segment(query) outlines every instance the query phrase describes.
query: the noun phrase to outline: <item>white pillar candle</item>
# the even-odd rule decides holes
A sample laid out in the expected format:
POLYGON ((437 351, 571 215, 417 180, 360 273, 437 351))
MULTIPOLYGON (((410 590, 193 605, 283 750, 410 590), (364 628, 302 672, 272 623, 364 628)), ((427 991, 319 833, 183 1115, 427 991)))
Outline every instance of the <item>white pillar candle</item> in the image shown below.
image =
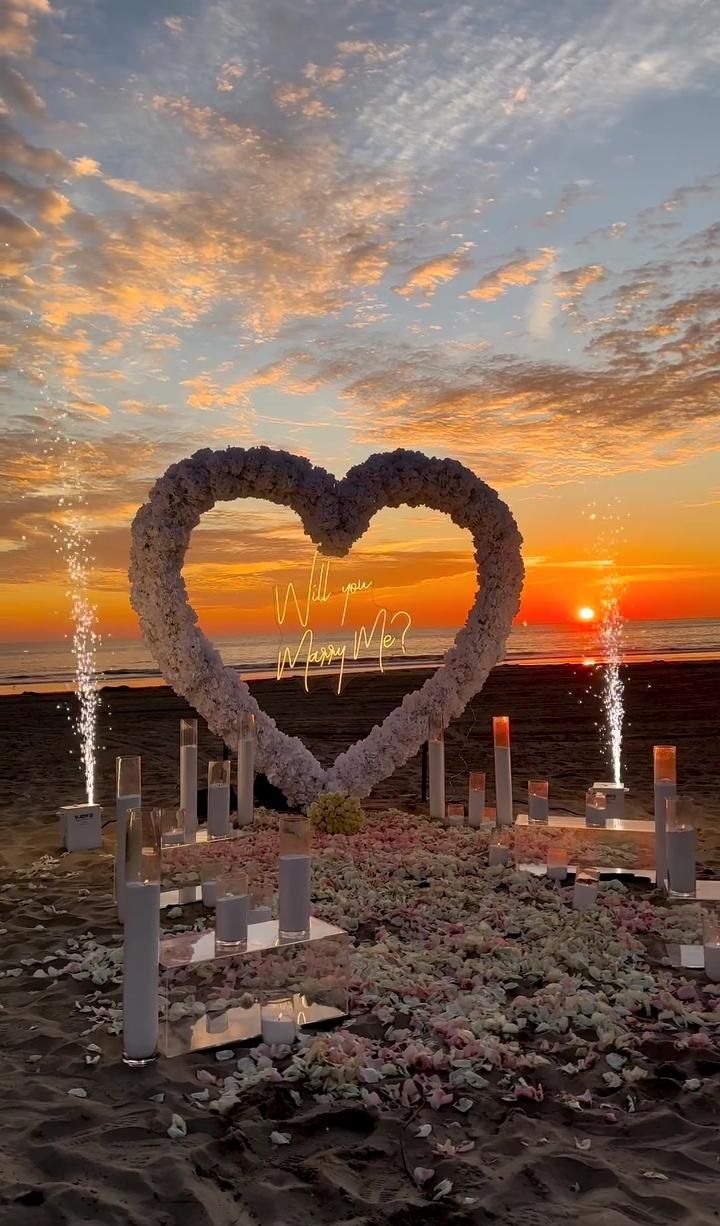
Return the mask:
POLYGON ((676 829, 668 829, 666 833, 668 889, 670 893, 690 897, 694 896, 696 887, 696 831, 691 828, 680 828, 676 829))
POLYGON ((124 885, 126 899, 124 925, 123 958, 123 1058, 126 1063, 141 1064, 153 1059, 156 1053, 158 1037, 158 999, 159 985, 160 883, 132 882, 124 885))
POLYGON ((185 827, 186 837, 189 842, 194 841, 198 823, 197 812, 197 786, 198 754, 197 745, 187 745, 180 746, 180 808, 185 814, 185 827))
POLYGON ((116 847, 115 862, 114 895, 118 911, 118 917, 122 922, 125 913, 124 894, 125 868, 125 856, 128 814, 131 810, 141 808, 141 794, 116 797, 116 847))
POLYGON ((215 932, 216 944, 246 946, 247 942, 248 914, 249 905, 247 894, 221 897, 217 896, 215 904, 215 932))
POLYGON ((248 917, 248 924, 254 924, 270 922, 272 919, 272 908, 266 905, 261 905, 250 910, 248 917))
POLYGON ((667 878, 667 801, 676 798, 676 786, 674 782, 666 781, 655 782, 654 791, 655 841, 656 863, 656 884, 659 889, 665 889, 667 878))
POLYGON ((489 866, 502 866, 508 863, 510 856, 510 852, 509 848, 501 844, 494 843, 489 846, 488 857, 489 866))
POLYGON ((713 982, 720 982, 720 945, 716 944, 704 944, 704 965, 706 977, 713 982))
POLYGON ((218 838, 225 837, 229 834, 230 824, 229 820, 230 814, 230 789, 228 785, 222 784, 211 784, 208 788, 207 823, 207 830, 209 838, 218 838))
POLYGON ((444 740, 441 732, 439 738, 435 737, 428 740, 428 771, 429 793, 429 817, 442 819, 445 813, 445 773, 444 740))
POLYGON ((269 1045, 292 1045, 296 1037, 296 1025, 292 1001, 288 1000, 287 1002, 269 1002, 261 1005, 261 1034, 263 1042, 269 1045))
POLYGON ((311 859, 309 855, 292 854, 279 856, 279 893, 278 900, 279 932, 280 938, 297 937, 306 936, 309 931, 310 921, 311 875, 311 859))
POLYGON ((238 791, 237 800, 238 806, 237 815, 239 824, 247 824, 253 821, 254 812, 255 745, 255 737, 247 736, 240 740, 238 746, 238 791))
POLYGON ((573 908, 578 911, 583 912, 593 909, 596 905, 598 890, 598 881, 584 881, 580 879, 576 879, 573 892, 573 908))
POLYGON ((469 780, 468 799, 468 826, 475 828, 481 827, 484 823, 485 813, 485 799, 486 793, 484 772, 471 772, 469 780))
POLYGON ((494 716, 493 721, 496 811, 497 826, 512 826, 514 817, 513 808, 512 773, 510 739, 510 722, 508 716, 494 716))

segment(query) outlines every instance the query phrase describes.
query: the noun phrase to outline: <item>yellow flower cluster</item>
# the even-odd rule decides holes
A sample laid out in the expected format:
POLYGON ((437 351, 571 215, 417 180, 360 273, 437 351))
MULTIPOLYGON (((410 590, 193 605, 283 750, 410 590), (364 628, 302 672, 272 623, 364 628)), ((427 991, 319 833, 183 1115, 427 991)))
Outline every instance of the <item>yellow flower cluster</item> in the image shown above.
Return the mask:
POLYGON ((339 792, 329 792, 321 794, 308 811, 308 817, 319 831, 330 834, 353 834, 362 829, 364 822, 364 812, 358 799, 339 792))

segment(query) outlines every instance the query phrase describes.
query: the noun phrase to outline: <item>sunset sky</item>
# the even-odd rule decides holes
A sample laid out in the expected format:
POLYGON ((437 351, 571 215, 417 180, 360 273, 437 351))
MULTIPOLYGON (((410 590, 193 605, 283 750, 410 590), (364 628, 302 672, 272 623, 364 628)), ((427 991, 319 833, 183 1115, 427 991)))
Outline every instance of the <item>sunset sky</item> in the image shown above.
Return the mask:
MULTIPOLYGON (((372 452, 402 445, 462 460, 507 499, 523 531, 527 578, 521 619, 564 622, 598 601, 612 561, 630 618, 720 616, 720 377, 717 366, 720 301, 720 26, 717 5, 701 0, 521 0, 513 4, 473 4, 463 0, 218 0, 0 0, 1 253, 6 263, 1 351, 8 369, 0 452, 0 640, 60 638, 69 623, 63 562, 56 549, 60 497, 80 489, 93 564, 92 590, 105 635, 137 634, 127 595, 129 524, 156 476, 198 447, 262 444, 294 450, 339 474, 372 452)), ((313 554, 290 513, 239 502, 215 509, 194 536, 185 576, 204 627, 215 634, 272 629, 272 585, 301 577, 313 554)), ((383 512, 337 578, 369 577, 379 600, 428 626, 463 622, 475 585, 469 539, 436 513, 383 512)))

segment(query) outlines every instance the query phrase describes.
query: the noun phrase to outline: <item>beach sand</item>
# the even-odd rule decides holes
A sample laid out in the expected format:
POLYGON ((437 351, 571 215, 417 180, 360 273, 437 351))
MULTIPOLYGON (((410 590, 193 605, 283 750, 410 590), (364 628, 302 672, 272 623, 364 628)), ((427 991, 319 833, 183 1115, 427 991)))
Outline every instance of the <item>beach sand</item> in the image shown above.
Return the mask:
MULTIPOLYGON (((96 988, 65 975, 49 985, 37 972, 39 960, 90 930, 101 944, 120 943, 111 892, 112 826, 101 852, 66 856, 44 867, 36 862, 58 852, 57 806, 83 799, 64 700, 48 694, 0 698, 0 971, 0 1030, 4 1054, 0 1074, 0 1222, 38 1226, 142 1223, 163 1226, 369 1226, 456 1222, 549 1226, 580 1221, 591 1226, 668 1222, 705 1226, 718 1221, 717 1190, 720 1167, 720 1053, 712 1046, 698 1054, 658 1045, 653 1074, 630 1094, 613 1097, 612 1112, 600 1110, 601 1096, 586 1111, 558 1098, 559 1073, 545 1079, 545 1101, 509 1100, 492 1085, 477 1094, 463 1124, 475 1147, 455 1160, 431 1160, 414 1132, 432 1112, 376 1110, 357 1102, 329 1107, 305 1096, 298 1107, 279 1086, 257 1086, 228 1117, 220 1117, 191 1102, 199 1068, 223 1075, 211 1053, 159 1061, 148 1070, 131 1074, 119 1061, 119 1040, 102 1029, 82 1037, 96 988), (416 1165, 431 1165, 454 1184, 449 1197, 435 1201, 411 1177, 416 1165), (188 1137, 172 1142, 166 1132, 173 1111, 187 1119, 188 1137), (273 1128, 293 1135, 287 1147, 270 1143, 273 1128), (693 1093, 679 1088, 687 1077, 702 1082, 693 1093), (73 1087, 86 1090, 86 1098, 67 1095, 73 1087)), ((551 779, 551 809, 581 812, 585 788, 609 773, 599 745, 598 675, 580 666, 500 667, 447 738, 448 799, 465 799, 468 768, 492 770, 491 715, 511 715, 517 804, 529 776, 551 779)), ((700 840, 705 869, 720 871, 719 723, 720 665, 711 662, 638 665, 627 670, 624 756, 629 814, 646 816, 652 810, 652 745, 678 745, 680 789, 702 802, 707 818, 700 840)), ((111 815, 115 755, 142 753, 145 802, 171 805, 176 801, 178 720, 188 707, 167 689, 108 689, 103 697, 97 797, 111 815)), ((418 677, 396 671, 381 677, 351 677, 339 699, 328 685, 306 696, 295 683, 256 683, 252 688, 285 730, 301 736, 325 763, 384 716, 418 677)), ((421 810, 418 758, 378 787, 368 807, 421 810)), ((202 729, 201 762, 220 754, 219 742, 202 729)), ((581 1095, 585 1081, 575 1078, 573 1092, 581 1095)), ((599 1095, 597 1073, 586 1082, 599 1095)))

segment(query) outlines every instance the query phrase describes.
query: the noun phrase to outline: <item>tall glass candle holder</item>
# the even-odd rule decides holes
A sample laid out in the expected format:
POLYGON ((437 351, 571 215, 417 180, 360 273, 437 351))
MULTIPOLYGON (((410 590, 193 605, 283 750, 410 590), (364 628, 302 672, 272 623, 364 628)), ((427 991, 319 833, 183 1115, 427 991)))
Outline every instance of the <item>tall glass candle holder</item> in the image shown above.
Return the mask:
POLYGON ((442 713, 432 713, 428 720, 428 772, 429 794, 429 817, 442 819, 445 814, 445 766, 444 743, 444 725, 442 713))
POLYGON ((160 903, 161 854, 159 825, 150 812, 136 807, 128 813, 124 867, 125 914, 123 948, 123 1061, 130 1066, 141 1067, 151 1062, 156 1057, 158 1038, 160 903))
POLYGON ((218 886, 218 880, 222 873, 221 865, 214 859, 200 864, 201 900, 204 907, 215 908, 217 900, 218 886))
POLYGON ((198 825, 197 804, 198 780, 198 719, 183 718, 180 722, 180 808, 185 812, 187 841, 193 841, 198 825))
POLYGON ((592 827, 605 827, 607 820, 607 813, 606 794, 595 789, 590 789, 586 792, 585 805, 585 815, 586 825, 592 827))
POLYGON ((257 732, 255 715, 250 712, 242 712, 240 718, 240 729, 238 745, 238 778, 237 799, 238 807, 237 816, 239 824, 249 824, 254 819, 254 790, 256 743, 257 732))
POLYGON ((713 982, 720 982, 720 911, 714 908, 703 908, 702 917, 703 929, 704 964, 706 977, 713 982))
POLYGON ((141 792, 141 756, 122 756, 116 758, 116 846, 114 880, 114 897, 118 907, 118 914, 121 921, 124 916, 123 902, 124 894, 126 836, 128 815, 132 809, 140 808, 142 803, 141 792))
POLYGON ((468 826, 476 828, 480 827, 484 824, 485 812, 486 786, 486 776, 484 771, 472 771, 469 776, 468 799, 468 826))
POLYGON ((169 808, 153 808, 150 813, 160 828, 161 848, 184 844, 186 840, 185 827, 185 815, 183 809, 169 808))
POLYGON ((244 952, 247 947, 249 902, 247 874, 237 869, 218 875, 216 885, 215 916, 215 940, 217 953, 244 952))
POLYGON ((497 825, 512 825, 514 817, 512 791, 512 772, 510 738, 510 718, 504 716, 493 716, 494 765, 495 769, 496 816, 497 825))
POLYGON ((457 803, 451 803, 447 805, 446 816, 446 825, 454 827, 463 827, 465 824, 465 812, 464 805, 457 803))
POLYGON ((211 760, 208 767, 207 835, 210 839, 228 837, 230 830, 230 803, 231 759, 211 760))
POLYGON ((679 797, 669 797, 666 804, 666 837, 668 896, 679 898, 691 898, 695 896, 696 888, 696 859, 697 841, 696 826, 697 808, 689 798, 679 797))
POLYGON ((530 780, 528 784, 528 821, 532 823, 547 824, 549 819, 549 784, 547 780, 530 780))
POLYGON ((568 874, 568 851, 566 847, 562 845, 557 844, 548 846, 546 856, 546 874, 549 879, 559 881, 565 881, 568 874))
POLYGON ((667 878, 667 842, 666 838, 667 820, 667 801, 677 795, 677 761, 676 746, 654 746, 653 751, 654 781, 654 806, 656 845, 656 881, 658 888, 664 889, 667 878))
POLYGON ((312 828, 309 819, 288 816, 280 818, 280 844, 278 910, 279 938, 281 942, 306 940, 310 930, 312 828))

